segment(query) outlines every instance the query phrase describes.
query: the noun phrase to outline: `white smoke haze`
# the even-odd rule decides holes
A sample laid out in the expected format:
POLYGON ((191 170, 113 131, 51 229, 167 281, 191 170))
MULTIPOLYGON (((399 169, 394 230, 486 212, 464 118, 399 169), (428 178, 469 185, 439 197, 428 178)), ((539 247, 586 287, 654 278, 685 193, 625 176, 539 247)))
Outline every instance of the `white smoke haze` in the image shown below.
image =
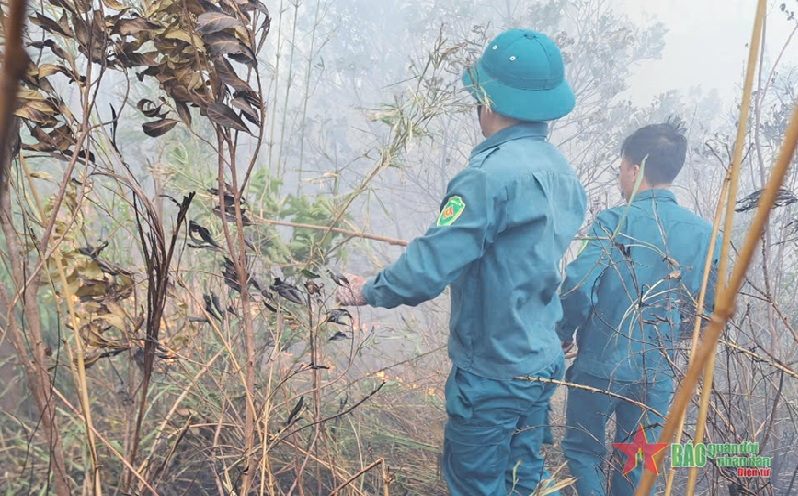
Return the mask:
MULTIPOLYGON (((272 25, 254 64, 231 63, 236 76, 251 86, 250 101, 263 100, 262 137, 243 113, 248 103, 220 92, 238 116, 226 129, 249 127, 219 149, 219 125, 192 107, 189 127, 155 77, 136 77, 146 66, 124 72, 92 63, 98 98, 91 106, 89 142, 96 162, 77 160, 54 231, 61 236, 67 286, 79 289, 72 318, 52 252, 37 252, 51 203, 65 178, 70 151, 35 148, 40 122, 29 118, 21 125, 22 157, 12 162, 11 205, 0 248, 0 280, 10 297, 0 297, 0 418, 0 484, 10 494, 48 494, 51 469, 48 442, 22 357, 40 347, 53 385, 75 408, 56 402, 68 483, 75 493, 93 494, 91 446, 82 416, 84 383, 96 429, 122 457, 129 457, 139 412, 147 323, 150 283, 141 236, 160 223, 169 246, 179 209, 168 200, 197 192, 175 244, 156 364, 141 425, 141 439, 134 465, 159 494, 237 494, 246 479, 250 494, 328 494, 351 478, 341 495, 447 495, 438 467, 445 418, 443 387, 451 364, 446 353, 449 312, 448 292, 418 307, 333 313, 335 284, 326 269, 370 277, 400 256, 404 248, 358 234, 408 241, 423 234, 436 219, 448 181, 466 166, 471 149, 482 140, 473 99, 462 89, 461 74, 496 34, 515 26, 544 32, 560 45, 578 105, 570 115, 551 124, 550 137, 580 176, 590 202, 580 236, 601 210, 622 204, 616 178, 622 140, 640 127, 678 116, 687 128, 688 160, 673 188, 681 204, 712 222, 733 147, 756 5, 754 0, 265 0, 272 25), (242 202, 251 225, 222 224, 218 192, 220 166, 223 181, 240 185, 250 171, 242 202), (115 271, 90 256, 106 240, 100 259, 131 272, 124 299, 97 302, 115 271), (235 267, 239 228, 246 234, 242 270, 255 277, 246 319, 235 267), (157 138, 143 134, 144 112, 160 105, 176 126, 157 138), (17 273, 30 275, 40 264, 49 275, 33 295, 18 294, 17 273), (75 339, 83 339, 89 368, 81 380, 77 367, 75 339), (322 286, 305 307, 311 281, 322 286), (151 201, 152 211, 135 202, 134 193, 151 201), (12 339, 20 328, 22 354, 12 339), (256 468, 245 474, 245 458, 256 468), (333 226, 350 234, 323 231, 333 226)), ((706 443, 759 442, 760 455, 774 458, 770 479, 744 480, 709 464, 699 475, 695 495, 796 494, 798 473, 797 348, 798 221, 794 211, 798 186, 791 170, 718 349, 706 443)), ((763 53, 756 72, 737 199, 741 201, 731 231, 733 261, 783 138, 798 88, 798 0, 768 2, 763 53)), ((29 52, 37 65, 71 65, 40 46, 52 38, 74 59, 74 70, 85 77, 90 66, 75 42, 28 23, 29 52)), ((97 440, 103 493, 150 494, 104 443, 97 440)), ((556 443, 544 448, 548 469, 562 468, 565 387, 557 389, 550 418, 556 443)), ((80 125, 87 93, 57 70, 47 79, 80 125)), ((45 0, 28 8, 57 22, 72 0, 45 0)), ((106 16, 118 1, 138 15, 173 3, 102 0, 106 16)), ((686 371, 690 342, 686 340, 673 366, 678 382, 686 371)), ((687 411, 685 433, 694 434, 698 397, 687 411)), ((674 495, 686 486, 687 470, 677 471, 674 495)), ((580 241, 575 240, 562 265, 573 259, 580 241)), ((30 74, 22 86, 31 91, 37 78, 30 74)), ((134 50, 157 50, 149 39, 134 50)))

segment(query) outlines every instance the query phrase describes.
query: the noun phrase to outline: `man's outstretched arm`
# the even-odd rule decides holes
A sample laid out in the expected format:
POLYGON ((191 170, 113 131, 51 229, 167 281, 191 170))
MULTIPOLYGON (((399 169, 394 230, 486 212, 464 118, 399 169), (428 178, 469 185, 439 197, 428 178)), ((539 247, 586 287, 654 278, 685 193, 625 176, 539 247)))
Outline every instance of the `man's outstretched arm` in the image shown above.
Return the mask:
POLYGON ((505 204, 504 191, 491 186, 489 177, 478 167, 469 167, 456 176, 450 183, 437 222, 431 226, 425 235, 412 241, 407 247, 406 251, 395 263, 381 271, 378 275, 362 284, 359 295, 357 286, 361 281, 356 279, 350 290, 343 288, 339 295, 339 302, 349 305, 368 304, 375 307, 392 308, 402 305, 414 306, 436 297, 452 282, 456 279, 465 267, 482 256, 487 248, 495 239, 498 222, 505 204))

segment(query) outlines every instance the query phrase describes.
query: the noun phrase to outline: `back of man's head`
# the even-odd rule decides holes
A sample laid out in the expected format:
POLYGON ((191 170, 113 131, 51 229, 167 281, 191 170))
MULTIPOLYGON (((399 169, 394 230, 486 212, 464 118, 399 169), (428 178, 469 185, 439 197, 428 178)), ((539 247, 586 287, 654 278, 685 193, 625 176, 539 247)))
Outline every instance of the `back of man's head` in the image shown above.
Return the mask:
POLYGON ((681 122, 677 120, 669 121, 665 123, 649 125, 639 129, 625 139, 621 149, 622 155, 631 165, 641 165, 645 158, 645 167, 644 174, 648 183, 652 185, 660 185, 671 184, 681 171, 686 157, 687 142, 681 122))

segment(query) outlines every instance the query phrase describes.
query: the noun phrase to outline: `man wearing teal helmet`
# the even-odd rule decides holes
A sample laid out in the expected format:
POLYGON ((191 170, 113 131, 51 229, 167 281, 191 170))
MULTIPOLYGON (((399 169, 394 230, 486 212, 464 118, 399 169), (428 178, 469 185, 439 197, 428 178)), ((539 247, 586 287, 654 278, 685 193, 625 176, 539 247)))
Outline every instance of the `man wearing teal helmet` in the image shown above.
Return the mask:
POLYGON ((499 496, 512 491, 527 496, 547 475, 540 452, 546 410, 554 388, 552 384, 514 379, 523 376, 560 380, 564 372, 563 352, 553 327, 563 314, 556 293, 560 282, 560 261, 584 218, 587 198, 577 177, 558 150, 547 141, 547 122, 565 116, 574 108, 574 95, 565 80, 561 52, 548 37, 532 31, 516 29, 504 32, 489 44, 480 60, 462 76, 466 87, 479 103, 479 122, 486 139, 473 150, 467 167, 450 181, 437 219, 425 235, 412 241, 402 257, 368 281, 355 277, 337 294, 340 304, 394 308, 400 305, 414 306, 437 296, 451 283, 451 317, 448 353, 454 365, 445 387, 447 416, 441 471, 453 496, 499 496))

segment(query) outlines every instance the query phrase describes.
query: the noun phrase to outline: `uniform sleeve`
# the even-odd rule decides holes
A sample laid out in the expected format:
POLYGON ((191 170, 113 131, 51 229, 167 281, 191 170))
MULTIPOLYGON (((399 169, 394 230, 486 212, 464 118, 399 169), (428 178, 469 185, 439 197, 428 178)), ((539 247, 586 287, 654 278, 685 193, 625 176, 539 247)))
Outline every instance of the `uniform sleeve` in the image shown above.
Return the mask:
MULTIPOLYGON (((694 271, 694 277, 690 289, 691 293, 690 297, 684 298, 680 307, 680 338, 685 339, 692 335, 695 318, 695 304, 700 293, 703 277, 704 265, 706 261, 706 253, 709 247, 707 244, 707 249, 701 252, 700 259, 695 261, 695 266, 701 269, 694 271)), ((710 261, 711 264, 703 306, 704 317, 707 318, 714 312, 714 305, 718 275, 718 265, 722 240, 719 234, 716 238, 713 257, 710 261)))
POLYGON ((592 295, 596 281, 610 263, 610 238, 616 226, 616 219, 605 210, 599 214, 591 226, 588 233, 588 239, 584 241, 576 258, 566 268, 566 276, 560 291, 563 316, 556 326, 556 331, 561 341, 571 341, 577 328, 585 322, 589 315, 593 301, 592 295))
POLYGON ((457 278, 465 267, 482 256, 487 248, 495 239, 498 223, 505 204, 504 190, 498 191, 489 184, 489 178, 480 168, 468 167, 450 182, 437 222, 431 226, 425 235, 412 241, 407 247, 406 252, 393 264, 365 283, 362 289, 363 296, 371 306, 391 309, 401 305, 415 306, 438 296, 452 282, 457 278))
MULTIPOLYGON (((718 276, 718 259, 712 259, 710 270, 708 277, 707 286, 703 306, 704 316, 708 317, 713 313, 716 294, 716 288, 718 276)), ((699 284, 695 287, 694 294, 694 298, 697 299, 700 293, 701 285, 699 280, 699 284)), ((694 305, 691 304, 690 313, 694 316, 694 305)), ((701 275, 703 277, 703 269, 701 275)))
MULTIPOLYGON (((707 288, 703 305, 705 314, 709 316, 714 312, 714 304, 716 293, 716 288, 718 277, 718 268, 722 239, 719 234, 716 238, 713 256, 711 260, 711 266, 707 283, 707 288)), ((703 265, 706 261, 704 260, 697 264, 702 267, 702 271, 699 277, 694 290, 697 295, 700 291, 703 275, 703 265)))

